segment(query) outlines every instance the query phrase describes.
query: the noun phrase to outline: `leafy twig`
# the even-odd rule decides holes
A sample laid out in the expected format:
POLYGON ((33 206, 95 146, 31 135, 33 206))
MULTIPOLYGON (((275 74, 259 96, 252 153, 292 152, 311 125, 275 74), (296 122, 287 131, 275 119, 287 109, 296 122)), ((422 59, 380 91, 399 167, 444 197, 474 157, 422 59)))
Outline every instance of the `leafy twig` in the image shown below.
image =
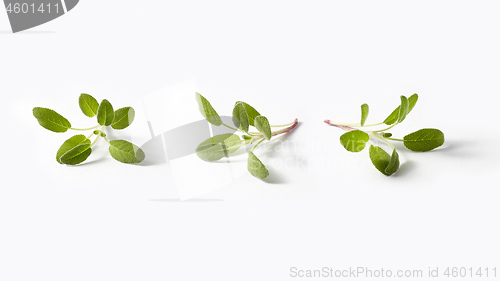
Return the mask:
POLYGON ((267 118, 263 116, 251 106, 249 104, 239 101, 235 105, 233 109, 232 119, 235 127, 223 123, 221 118, 211 105, 208 100, 198 93, 196 93, 196 99, 198 103, 200 112, 205 119, 212 124, 218 126, 222 125, 235 131, 235 133, 243 133, 242 138, 236 134, 227 133, 214 136, 200 143, 196 150, 198 157, 206 161, 216 161, 233 153, 243 146, 257 142, 252 149, 248 151, 248 157, 247 170, 254 176, 261 179, 267 178, 269 172, 263 163, 257 158, 253 152, 257 146, 266 140, 270 141, 272 137, 291 132, 298 124, 297 118, 292 123, 284 125, 271 126, 267 118), (271 131, 271 127, 287 127, 277 131, 271 131), (258 132, 249 132, 249 126, 255 127, 258 132))
POLYGON ((363 150, 371 137, 381 140, 391 148, 392 152, 390 155, 380 147, 376 146, 370 145, 369 154, 372 162, 377 169, 385 175, 389 176, 396 172, 399 168, 399 156, 394 146, 388 140, 403 142, 406 147, 411 150, 423 152, 432 150, 440 146, 444 143, 444 135, 439 129, 428 128, 422 129, 410 134, 406 135, 403 139, 393 138, 391 133, 386 132, 404 120, 414 107, 418 99, 418 95, 414 94, 408 98, 401 96, 401 103, 383 122, 369 125, 364 125, 368 116, 369 108, 367 104, 361 105, 361 122, 352 124, 350 123, 341 123, 328 120, 323 121, 328 124, 342 129, 348 131, 340 137, 340 141, 346 150, 353 152, 359 152, 363 150), (363 127, 383 125, 384 124, 390 126, 384 129, 369 131, 363 131, 355 127, 363 127))
POLYGON ((53 110, 36 106, 33 110, 33 114, 41 126, 51 131, 61 133, 69 130, 84 131, 94 130, 88 137, 80 134, 73 136, 64 142, 56 153, 56 160, 61 164, 74 165, 79 164, 86 160, 90 155, 93 147, 102 136, 109 144, 109 153, 115 159, 123 163, 140 163, 145 157, 144 152, 137 146, 125 140, 108 140, 104 131, 107 127, 118 130, 124 129, 130 125, 133 121, 136 113, 132 107, 125 107, 114 111, 110 102, 105 99, 99 104, 95 98, 87 94, 81 94, 79 98, 79 104, 80 108, 85 115, 89 117, 96 116, 98 125, 86 129, 73 128, 70 122, 64 117, 53 110), (89 139, 95 136, 94 142, 89 139))

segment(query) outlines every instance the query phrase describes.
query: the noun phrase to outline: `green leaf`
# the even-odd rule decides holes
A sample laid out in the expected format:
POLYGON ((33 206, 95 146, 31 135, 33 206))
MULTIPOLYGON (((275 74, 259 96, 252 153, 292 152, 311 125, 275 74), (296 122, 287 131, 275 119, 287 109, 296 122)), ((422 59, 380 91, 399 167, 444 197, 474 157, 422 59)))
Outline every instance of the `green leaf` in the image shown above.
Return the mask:
POLYGON ((33 114, 41 126, 51 131, 56 132, 66 132, 71 126, 70 122, 65 118, 53 110, 39 107, 35 107, 33 110, 33 114))
POLYGON ((263 163, 255 156, 253 152, 249 151, 248 150, 249 155, 247 164, 247 168, 250 173, 251 174, 255 177, 260 178, 258 179, 263 179, 269 176, 269 172, 263 163))
MULTIPOLYGON (((398 121, 399 117, 400 110, 400 106, 399 106, 382 122, 385 123, 387 125, 391 125, 398 121)), ((408 98, 408 104, 409 102, 408 111, 406 115, 409 114, 416 104, 418 99, 418 95, 416 94, 414 94, 408 98)))
POLYGON ((261 132, 267 140, 270 140, 272 135, 271 130, 271 128, 269 122, 267 118, 261 115, 262 116, 258 116, 254 119, 255 123, 255 126, 259 132, 261 132))
POLYGON ((110 155, 116 160, 120 162, 129 164, 134 163, 139 163, 145 159, 145 155, 143 151, 137 146, 125 140, 111 140, 110 142, 109 151, 110 155))
POLYGON ((95 98, 88 94, 84 93, 80 95, 79 100, 79 105, 82 111, 86 116, 90 117, 94 117, 97 113, 99 106, 99 104, 95 98))
POLYGON ((114 112, 113 108, 111 104, 108 100, 104 99, 99 106, 97 113, 97 120, 100 125, 104 126, 108 126, 112 124, 114 117, 114 112))
POLYGON ((236 127, 243 130, 243 131, 248 132, 250 123, 248 114, 244 105, 245 104, 241 102, 237 102, 233 110, 232 117, 233 122, 236 127))
POLYGON ((398 123, 401 123, 406 117, 409 111, 409 103, 408 99, 404 96, 403 95, 399 98, 401 98, 401 103, 398 118, 398 123))
POLYGON ((219 126, 223 124, 222 120, 218 114, 213 108, 208 100, 204 98, 201 94, 197 93, 196 94, 196 100, 199 106, 199 110, 203 117, 209 122, 214 125, 219 126))
POLYGON ((423 152, 432 150, 442 145, 445 141, 443 132, 437 129, 428 128, 422 129, 407 135, 403 138, 405 146, 409 149, 413 151, 418 151, 423 152))
POLYGON ((114 119, 112 125, 111 123, 111 128, 119 130, 127 128, 133 121, 135 117, 135 110, 131 107, 125 107, 119 109, 114 112, 114 119))
POLYGON ((81 135, 76 135, 72 137, 67 140, 62 144, 57 152, 56 157, 57 162, 61 164, 63 164, 60 159, 62 155, 63 155, 70 150, 77 146, 81 144, 89 144, 91 143, 89 139, 88 140, 86 136, 79 134, 81 135))
POLYGON ((249 123, 249 125, 254 126, 254 121, 256 117, 261 115, 260 113, 255 110, 255 108, 244 102, 240 101, 237 101, 235 105, 239 103, 243 104, 244 107, 248 117, 249 123))
POLYGON ((370 146, 369 152, 370 158, 374 166, 384 175, 389 176, 396 172, 399 168, 399 156, 394 148, 391 156, 381 148, 377 146, 370 146))
POLYGON ((199 158, 205 161, 215 161, 227 156, 232 153, 236 151, 246 143, 242 140, 235 134, 228 133, 226 134, 222 134, 209 138, 198 145, 196 149, 196 153, 199 158))
POLYGON ((366 133, 362 131, 358 130, 353 130, 344 134, 340 137, 340 141, 343 146, 344 146, 346 150, 353 152, 358 152, 362 151, 365 147, 366 143, 369 139, 369 135, 366 133))
POLYGON ((363 104, 362 106, 361 104, 361 127, 364 126, 364 125, 369 113, 369 106, 367 104, 363 104))
POLYGON ((392 137, 392 133, 384 133, 381 135, 385 138, 389 138, 392 137))
POLYGON ((60 157, 60 163, 70 165, 76 165, 83 162, 84 161, 89 157, 92 151, 90 143, 83 143, 74 147, 65 153, 60 157))

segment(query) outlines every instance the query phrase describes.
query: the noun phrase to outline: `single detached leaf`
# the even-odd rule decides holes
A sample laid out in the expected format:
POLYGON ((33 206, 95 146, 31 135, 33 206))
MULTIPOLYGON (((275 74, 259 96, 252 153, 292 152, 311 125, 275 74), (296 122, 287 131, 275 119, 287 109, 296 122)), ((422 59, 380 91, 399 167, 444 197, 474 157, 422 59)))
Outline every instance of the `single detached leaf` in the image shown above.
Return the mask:
POLYGON ((77 146, 81 144, 90 144, 91 142, 86 136, 79 134, 81 135, 76 135, 72 137, 67 140, 62 144, 57 152, 56 157, 57 162, 61 164, 63 164, 60 159, 65 153, 77 146))
POLYGON ((243 130, 243 131, 248 132, 250 123, 249 121, 249 117, 243 102, 237 102, 233 110, 232 117, 233 122, 236 127, 243 130))
POLYGON ((69 150, 60 157, 60 163, 70 165, 76 165, 83 162, 84 161, 89 157, 92 151, 90 143, 83 143, 76 146, 69 150))
POLYGON ((361 104, 361 127, 364 126, 364 125, 369 113, 369 106, 367 104, 363 104, 362 106, 361 104))
POLYGON ((218 114, 211 105, 209 101, 200 94, 196 92, 196 100, 199 106, 199 110, 203 117, 209 122, 214 125, 219 126, 223 124, 222 120, 218 114))
MULTIPOLYGON (((387 125, 391 125, 398 121, 399 117, 400 110, 400 106, 399 106, 382 122, 385 123, 387 125)), ((408 111, 406 115, 409 114, 416 104, 418 100, 418 95, 416 94, 414 94, 408 98, 408 104, 409 102, 408 111)))
POLYGON ((131 107, 125 107, 119 109, 114 112, 114 119, 112 125, 111 123, 111 128, 119 130, 127 128, 133 121, 135 117, 135 110, 131 107))
POLYGON ((272 135, 271 130, 271 128, 269 122, 267 118, 261 115, 259 116, 258 116, 254 119, 255 125, 255 126, 259 132, 261 132, 267 140, 270 140, 272 135))
POLYGON ((79 105, 82 111, 86 116, 90 117, 94 117, 97 113, 99 106, 99 104, 95 98, 88 94, 84 93, 80 95, 79 100, 79 105))
POLYGON ((248 157, 247 168, 250 173, 251 174, 255 177, 260 178, 258 179, 263 179, 269 176, 269 172, 263 163, 255 156, 253 152, 249 151, 248 150, 249 155, 248 157))
POLYGON ((35 107, 33 110, 33 114, 41 126, 51 131, 56 132, 66 132, 71 126, 70 122, 64 117, 53 110, 39 107, 35 107))
POLYGON ((374 166, 384 175, 389 176, 396 172, 399 168, 399 157, 395 149, 393 151, 391 156, 380 147, 376 146, 370 146, 369 152, 370 158, 374 166))
POLYGON ((120 162, 129 164, 134 163, 139 163, 145 159, 145 153, 137 146, 125 140, 111 140, 110 142, 109 151, 110 155, 116 160, 120 162))
POLYGON ((98 108, 97 115, 97 120, 100 125, 104 126, 108 126, 112 124, 113 122, 114 116, 114 112, 113 108, 111 104, 108 100, 104 99, 101 103, 98 108))
POLYGON ((403 95, 399 98, 401 98, 401 103, 399 112, 398 117, 398 123, 401 123, 406 117, 406 116, 409 112, 409 103, 408 99, 404 96, 403 95))
POLYGON ((205 161, 215 161, 227 156, 232 153, 236 151, 246 143, 242 140, 235 134, 228 133, 226 134, 222 134, 209 138, 198 145, 196 149, 196 153, 199 158, 205 161))
POLYGON ((392 137, 392 133, 384 133, 381 135, 385 138, 389 138, 392 137))
POLYGON ((353 152, 358 152, 362 151, 365 147, 366 143, 369 139, 369 135, 366 133, 362 131, 358 130, 353 130, 343 134, 340 138, 340 143, 344 146, 346 150, 353 152))
POLYGON ((256 117, 261 115, 260 113, 256 111, 253 107, 246 103, 241 101, 237 101, 235 105, 239 103, 243 104, 244 107, 248 117, 249 123, 250 124, 248 125, 255 126, 254 121, 254 120, 256 117))
POLYGON ((418 151, 423 152, 432 150, 442 145, 445 141, 443 132, 437 129, 428 128, 422 129, 407 135, 403 138, 405 146, 409 149, 413 151, 418 151))

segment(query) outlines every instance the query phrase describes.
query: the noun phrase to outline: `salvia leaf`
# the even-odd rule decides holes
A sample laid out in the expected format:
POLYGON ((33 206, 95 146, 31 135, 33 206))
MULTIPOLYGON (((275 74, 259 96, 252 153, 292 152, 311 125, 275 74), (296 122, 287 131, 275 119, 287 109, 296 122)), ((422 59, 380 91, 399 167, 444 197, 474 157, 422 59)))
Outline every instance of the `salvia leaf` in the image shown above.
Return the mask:
MULTIPOLYGON (((400 110, 400 106, 399 106, 382 122, 385 123, 387 125, 391 125, 398 121, 399 117, 400 110)), ((406 115, 409 114, 416 104, 418 100, 418 96, 417 94, 413 94, 408 98, 408 102, 409 106, 408 107, 408 111, 406 115)))
POLYGON ((209 122, 214 125, 219 126, 223 124, 222 120, 218 114, 211 105, 209 101, 200 94, 196 92, 196 100, 199 106, 199 110, 203 117, 209 122))
POLYGON ((248 132, 250 123, 248 114, 245 107, 243 102, 237 102, 234 107, 232 115, 232 119, 234 124, 237 128, 241 129, 246 132, 248 132))
POLYGON ((342 144, 345 148, 345 149, 351 152, 358 152, 362 151, 365 147, 369 139, 369 135, 366 133, 362 131, 358 130, 353 130, 343 134, 340 138, 341 145, 342 144))
POLYGON ((431 128, 425 128, 427 129, 422 129, 407 135, 403 138, 405 146, 409 149, 413 151, 426 152, 434 149, 440 146, 444 143, 445 139, 444 140, 444 135, 440 130, 431 128))
POLYGON ((393 151, 391 156, 385 151, 381 147, 370 145, 369 152, 370 158, 374 166, 384 175, 389 176, 396 172, 399 168, 399 157, 395 149, 393 151))
POLYGON ((94 117, 97 113, 99 106, 99 104, 95 98, 88 94, 84 93, 80 95, 79 100, 79 105, 82 111, 86 116, 90 117, 94 117))
POLYGON ((248 157, 247 168, 250 173, 251 174, 255 177, 259 178, 260 179, 265 179, 268 175, 269 177, 269 172, 265 166, 255 155, 252 151, 248 151, 249 156, 248 157))
POLYGON ((39 107, 35 107, 33 110, 33 114, 41 126, 51 131, 60 133, 61 132, 65 132, 71 127, 71 123, 65 118, 61 115, 53 110, 45 108, 39 107))
POLYGON ((118 109, 114 113, 114 117, 113 122, 110 126, 114 129, 121 130, 127 128, 133 121, 135 117, 135 110, 131 107, 126 107, 118 109))
POLYGON ((261 115, 256 117, 255 117, 254 121, 256 129, 263 134, 266 140, 270 140, 272 135, 271 128, 269 122, 267 118, 261 115))
POLYGON ((403 95, 399 98, 401 98, 401 103, 399 112, 398 117, 398 123, 401 123, 406 117, 409 112, 409 103, 408 99, 404 96, 403 95))
POLYGON ((381 135, 385 138, 389 138, 392 137, 392 133, 384 133, 381 135))
POLYGON ((56 154, 56 159, 58 163, 63 164, 60 159, 65 153, 77 146, 81 144, 88 144, 92 143, 90 141, 86 136, 80 134, 71 137, 62 144, 56 154))
POLYGON ((209 138, 198 145, 196 152, 197 156, 201 159, 205 161, 215 161, 227 156, 232 153, 238 150, 245 142, 239 138, 239 136, 235 134, 228 133, 226 134, 222 134, 209 138))
POLYGON ((237 101, 235 105, 239 103, 243 104, 244 107, 248 117, 250 127, 251 126, 255 126, 254 121, 256 117, 261 115, 255 108, 248 104, 244 102, 240 101, 237 101))
POLYGON ((104 126, 108 126, 112 124, 113 122, 114 116, 114 112, 113 108, 111 104, 108 100, 104 99, 99 106, 97 114, 97 120, 100 125, 104 126))
POLYGON ((87 159, 90 155, 92 151, 90 143, 85 143, 84 141, 84 143, 77 145, 63 154, 60 158, 60 163, 70 165, 76 165, 81 163, 87 159))
POLYGON ((137 146, 125 140, 111 140, 110 142, 109 151, 110 155, 116 160, 120 162, 129 164, 138 163, 142 162, 145 158, 145 153, 137 146))
POLYGON ((361 123, 360 121, 361 127, 363 127, 368 116, 369 112, 369 106, 367 104, 363 104, 362 106, 361 104, 361 123))

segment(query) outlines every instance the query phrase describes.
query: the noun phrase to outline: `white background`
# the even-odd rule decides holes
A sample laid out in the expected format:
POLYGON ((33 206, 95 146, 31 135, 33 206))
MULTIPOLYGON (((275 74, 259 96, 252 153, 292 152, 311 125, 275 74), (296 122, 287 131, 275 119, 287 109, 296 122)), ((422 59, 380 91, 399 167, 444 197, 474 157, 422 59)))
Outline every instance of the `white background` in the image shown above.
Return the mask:
POLYGON ((83 0, 65 16, 20 34, 11 34, 6 12, 0 12, 0 79, 2 134, 2 182, 0 190, 0 280, 290 280, 290 267, 305 269, 364 267, 375 269, 421 269, 454 267, 495 267, 500 273, 498 213, 499 134, 497 120, 500 69, 499 4, 495 1, 101 1, 83 0), (40 127, 30 111, 35 106, 49 107, 70 118, 75 125, 90 121, 79 112, 77 98, 82 91, 109 100, 117 107, 130 105, 153 91, 195 77, 200 90, 221 114, 230 114, 235 100, 244 100, 269 117, 272 123, 287 123, 298 117, 301 125, 284 141, 302 144, 280 158, 301 155, 308 177, 296 177, 296 167, 273 165, 272 157, 266 157, 270 171, 280 176, 276 184, 268 184, 248 176, 223 189, 195 200, 179 201, 169 173, 162 165, 135 166, 120 164, 106 155, 104 142, 86 165, 71 168, 57 164, 53 155, 69 134, 54 134, 40 127), (441 129, 447 138, 444 146, 430 153, 414 153, 398 145, 402 166, 397 175, 384 177, 371 165, 367 150, 356 154, 345 151, 337 141, 342 132, 323 123, 324 119, 358 123, 360 104, 370 104, 369 123, 380 122, 398 105, 400 95, 420 94, 419 103, 405 121, 392 131, 397 137, 427 126, 441 129))

